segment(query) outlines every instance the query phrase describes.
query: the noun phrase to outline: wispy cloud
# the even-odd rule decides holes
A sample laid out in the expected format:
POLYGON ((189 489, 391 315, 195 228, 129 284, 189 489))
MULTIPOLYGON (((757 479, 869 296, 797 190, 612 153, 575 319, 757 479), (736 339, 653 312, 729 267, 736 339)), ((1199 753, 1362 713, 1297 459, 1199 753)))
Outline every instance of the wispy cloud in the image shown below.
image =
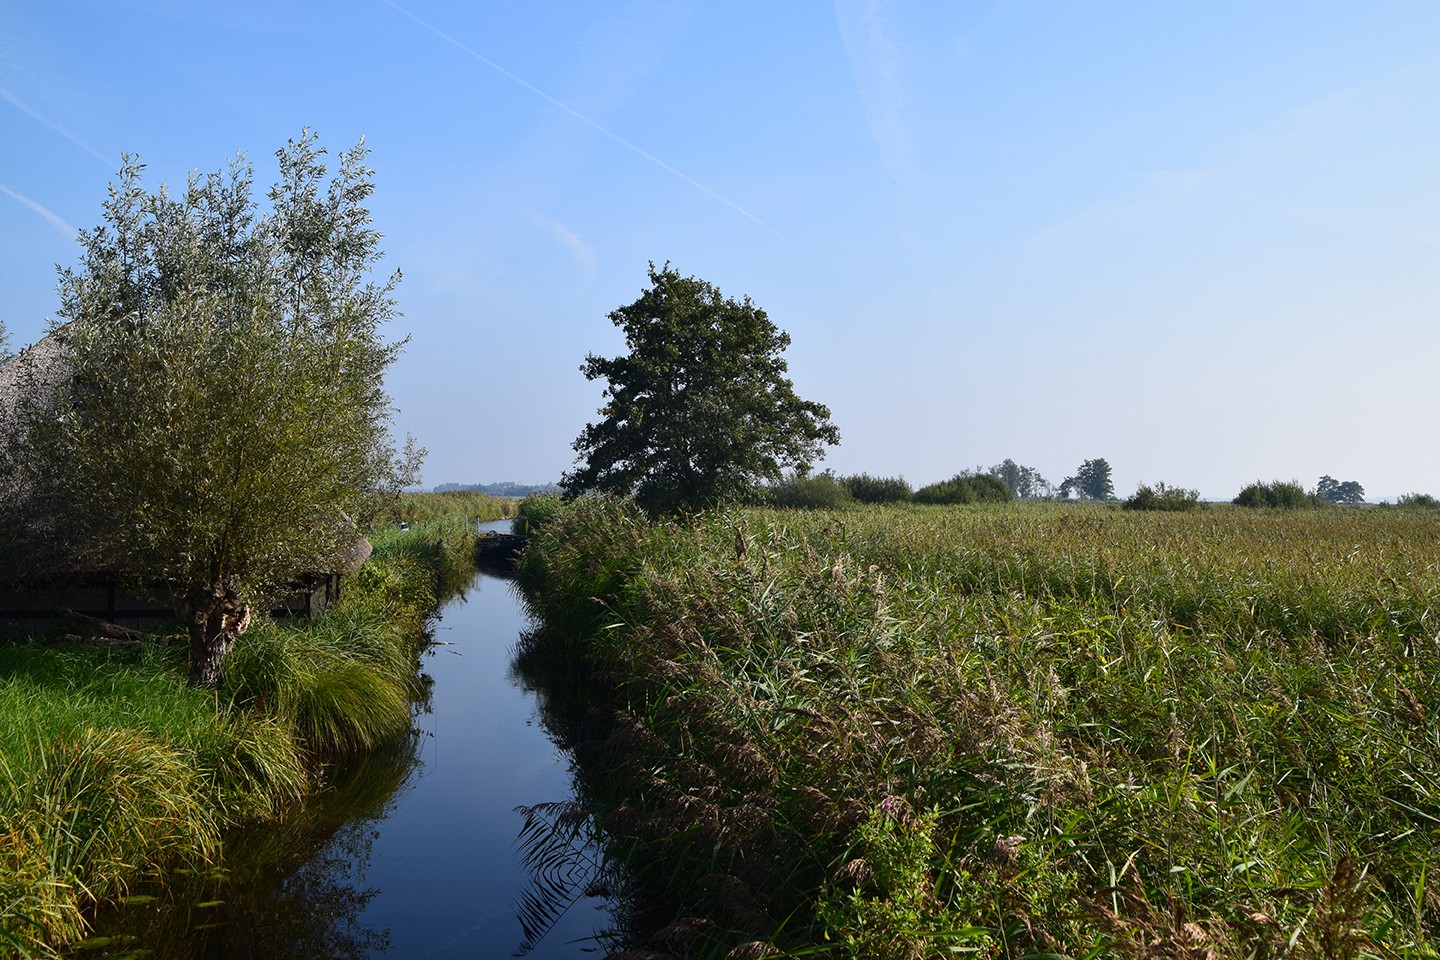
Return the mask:
POLYGON ((869 128, 879 148, 882 161, 889 171, 897 175, 906 175, 910 170, 913 152, 913 135, 904 117, 904 93, 901 79, 902 51, 892 37, 881 8, 881 0, 836 0, 835 13, 841 36, 849 58, 869 128))
POLYGON ((1395 69, 1363 83, 1337 89, 1282 112, 1230 140, 1212 145, 1192 166, 1151 172, 1132 181, 1127 187, 1032 233, 1027 244, 1037 248, 1063 243, 1095 245, 1101 237, 1140 230, 1174 230, 1196 218, 1226 211, 1232 222, 1247 222, 1271 229, 1301 228, 1313 237, 1317 229, 1360 238, 1382 239, 1416 248, 1437 246, 1433 215, 1439 195, 1432 189, 1425 158, 1435 152, 1429 109, 1440 82, 1440 64, 1430 62, 1395 69))
POLYGON ((782 236, 775 229, 755 215, 632 142, 617 134, 521 77, 515 74, 444 31, 391 0, 381 0, 388 6, 446 42, 579 121, 642 157, 677 178, 744 216, 778 237, 782 236))
POLYGON ((0 86, 0 98, 6 101, 15 108, 64 138, 99 161, 112 171, 118 168, 117 159, 108 158, 63 126, 40 113, 25 103, 6 88, 0 86))
POLYGON ((556 221, 542 215, 533 212, 527 215, 531 223, 544 230, 557 240, 563 247, 575 257, 583 271, 587 280, 593 280, 597 273, 596 257, 593 251, 575 231, 556 221))
POLYGON ((75 240, 80 232, 59 216, 39 203, 15 191, 0 183, 0 191, 16 200, 44 218, 63 236, 68 240, 75 240))

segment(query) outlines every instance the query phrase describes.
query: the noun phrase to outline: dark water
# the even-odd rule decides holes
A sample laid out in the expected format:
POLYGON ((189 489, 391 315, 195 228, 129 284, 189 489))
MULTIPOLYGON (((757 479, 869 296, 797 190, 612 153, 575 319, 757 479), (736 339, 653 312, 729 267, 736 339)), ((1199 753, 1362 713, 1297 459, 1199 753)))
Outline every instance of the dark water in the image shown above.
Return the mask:
MULTIPOLYGON (((379 890, 361 916, 366 925, 389 928, 393 955, 404 958, 507 956, 526 940, 515 906, 535 882, 523 864, 517 839, 526 820, 514 808, 565 801, 572 795, 569 759, 555 747, 539 722, 534 696, 520 689, 508 670, 512 645, 527 625, 522 605, 506 581, 481 572, 464 599, 446 607, 436 633, 437 644, 424 668, 435 679, 430 712, 421 716, 420 769, 377 829, 365 882, 379 890)), ((580 898, 526 955, 537 958, 594 956, 597 946, 591 937, 610 920, 593 899, 580 898)))
POLYGON ((520 955, 544 960, 600 957, 607 951, 599 937, 612 923, 607 901, 584 892, 596 873, 594 846, 586 842, 589 823, 574 802, 569 759, 550 739, 539 719, 536 695, 523 689, 510 667, 514 644, 529 625, 523 603, 503 576, 480 571, 464 595, 445 606, 421 670, 434 681, 417 714, 414 738, 336 775, 334 788, 278 825, 238 833, 226 840, 226 868, 203 875, 172 877, 154 899, 143 896, 97 923, 96 938, 79 956, 176 958, 481 958, 520 955))

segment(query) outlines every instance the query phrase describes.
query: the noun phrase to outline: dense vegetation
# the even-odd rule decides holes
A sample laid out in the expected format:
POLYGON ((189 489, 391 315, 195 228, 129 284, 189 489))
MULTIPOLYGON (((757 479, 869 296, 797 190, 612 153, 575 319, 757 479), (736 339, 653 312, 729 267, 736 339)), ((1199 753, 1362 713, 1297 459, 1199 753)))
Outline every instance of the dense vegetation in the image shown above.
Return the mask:
POLYGON ((842 477, 841 481, 855 501, 869 504, 910 502, 914 494, 910 484, 901 477, 877 477, 864 473, 842 477))
POLYGON ((687 956, 811 955, 904 958, 963 952, 982 956, 1261 957, 1434 956, 1440 920, 1440 721, 1435 706, 1440 687, 1440 522, 1431 510, 1154 512, 1043 504, 715 514, 690 527, 652 522, 625 501, 583 498, 554 515, 521 561, 527 591, 553 631, 532 639, 526 659, 584 660, 610 693, 576 734, 583 769, 603 822, 651 904, 649 949, 687 956))
POLYGON ((827 471, 819 474, 802 476, 793 475, 767 487, 754 499, 760 503, 788 509, 832 509, 846 506, 855 501, 850 484, 827 471))
POLYGON ((957 504, 1006 502, 1014 498, 1007 486, 997 477, 991 474, 962 473, 950 479, 925 486, 915 491, 913 501, 922 504, 957 504))
POLYGON ((213 866, 221 862, 225 828, 255 820, 295 819, 294 804, 324 786, 335 761, 381 748, 408 735, 425 624, 439 603, 473 575, 473 519, 501 517, 500 504, 477 495, 405 497, 399 512, 415 520, 408 532, 391 525, 371 533, 375 554, 343 588, 341 601, 316 621, 259 621, 234 645, 221 691, 203 691, 186 686, 187 660, 184 640, 161 631, 135 648, 105 649, 22 638, 0 644, 0 957, 13 951, 39 956, 84 937, 92 905, 124 898, 136 884, 179 867, 213 866))
POLYGON ((1235 505, 1252 508, 1297 509, 1327 505, 1327 501, 1315 494, 1306 492, 1298 480, 1286 481, 1276 480, 1268 483, 1256 481, 1243 488, 1232 501, 1235 505))
POLYGON ((1123 509, 1136 510, 1184 511, 1195 509, 1200 505, 1198 490, 1175 487, 1160 482, 1152 486, 1143 483, 1138 486, 1135 494, 1125 500, 1122 505, 1123 509))

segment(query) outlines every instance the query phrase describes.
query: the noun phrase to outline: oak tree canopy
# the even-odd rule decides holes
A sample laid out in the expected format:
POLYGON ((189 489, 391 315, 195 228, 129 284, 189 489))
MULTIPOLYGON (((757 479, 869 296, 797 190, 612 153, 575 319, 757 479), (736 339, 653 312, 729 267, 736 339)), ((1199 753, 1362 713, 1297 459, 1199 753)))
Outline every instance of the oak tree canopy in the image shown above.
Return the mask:
POLYGON ((608 314, 610 321, 624 332, 629 353, 611 359, 590 354, 581 368, 587 379, 607 381, 600 421, 588 424, 575 442, 577 465, 560 483, 570 493, 600 492, 632 494, 645 509, 658 513, 689 512, 746 496, 761 482, 779 480, 785 468, 805 471, 840 439, 826 406, 797 397, 782 354, 792 341, 748 297, 732 300, 708 282, 649 264, 649 285, 637 300, 608 314))

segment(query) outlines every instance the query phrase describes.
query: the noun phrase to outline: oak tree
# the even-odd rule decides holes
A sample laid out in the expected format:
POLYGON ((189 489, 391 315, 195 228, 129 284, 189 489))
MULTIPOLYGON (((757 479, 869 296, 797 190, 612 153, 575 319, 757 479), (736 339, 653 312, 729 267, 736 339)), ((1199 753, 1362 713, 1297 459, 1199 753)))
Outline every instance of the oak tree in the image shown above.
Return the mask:
POLYGON ((787 467, 804 472, 840 439, 826 406, 797 397, 782 354, 792 341, 748 298, 730 299, 708 282, 649 264, 650 285, 637 300, 610 313, 609 320, 624 332, 629 353, 611 359, 590 354, 581 368, 588 380, 606 380, 601 420, 587 425, 574 443, 578 465, 561 480, 568 493, 602 492, 632 494, 643 507, 657 513, 684 512, 747 496, 759 483, 778 481, 787 467))

